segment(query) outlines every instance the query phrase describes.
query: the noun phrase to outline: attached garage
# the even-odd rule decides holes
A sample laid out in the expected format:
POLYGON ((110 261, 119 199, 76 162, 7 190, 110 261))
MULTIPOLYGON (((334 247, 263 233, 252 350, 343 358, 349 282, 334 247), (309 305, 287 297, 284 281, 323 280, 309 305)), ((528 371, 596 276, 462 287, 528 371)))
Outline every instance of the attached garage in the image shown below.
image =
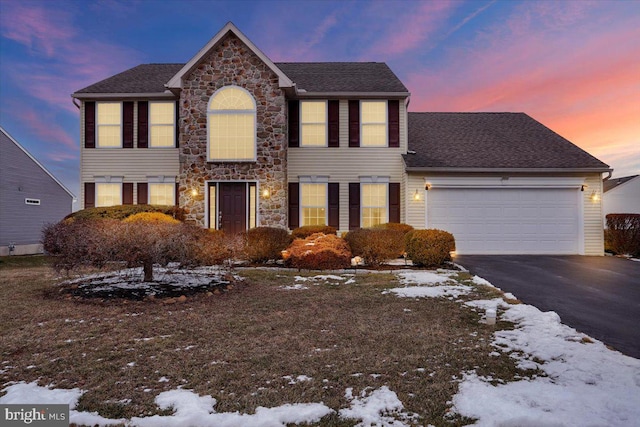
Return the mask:
POLYGON ((571 188, 438 188, 434 186, 427 192, 425 227, 449 231, 455 236, 457 251, 462 254, 577 254, 581 252, 580 247, 581 201, 579 189, 571 188))

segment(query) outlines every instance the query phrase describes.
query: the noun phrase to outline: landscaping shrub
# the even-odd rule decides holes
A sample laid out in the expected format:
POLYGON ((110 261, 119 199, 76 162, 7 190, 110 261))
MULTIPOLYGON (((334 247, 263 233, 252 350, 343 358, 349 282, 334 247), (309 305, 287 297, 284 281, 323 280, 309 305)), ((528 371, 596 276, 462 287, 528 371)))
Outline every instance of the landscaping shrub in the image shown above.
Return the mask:
POLYGON ((640 256, 640 214, 608 214, 606 217, 607 230, 605 230, 605 247, 615 253, 620 254, 636 256, 640 256))
POLYGON ((89 208, 72 213, 66 216, 65 219, 71 219, 75 220, 80 219, 111 219, 122 220, 132 215, 143 212, 159 212, 170 216, 180 221, 185 221, 185 210, 175 206, 151 205, 139 204, 141 205, 121 205, 106 207, 101 207, 89 208))
POLYGON ((182 251, 178 258, 181 265, 186 267, 208 265, 221 265, 235 255, 230 244, 229 239, 222 230, 206 229, 190 224, 181 224, 181 237, 184 241, 174 249, 182 251))
POLYGON ((304 226, 294 229, 291 234, 293 238, 304 239, 314 234, 319 233, 325 234, 327 235, 331 234, 336 235, 337 233, 336 228, 334 227, 323 225, 312 225, 308 226, 304 226))
POLYGON ((387 260, 396 258, 403 254, 405 250, 405 237, 403 232, 397 229, 387 228, 361 228, 349 232, 344 237, 351 249, 353 255, 362 257, 367 265, 378 266, 387 260))
POLYGON ((405 235, 409 232, 415 229, 410 225, 402 223, 382 223, 384 224, 379 224, 374 226, 373 228, 378 228, 396 230, 402 232, 403 235, 405 235))
POLYGON ((304 239, 295 239, 289 248, 283 253, 283 257, 287 265, 300 269, 306 269, 317 270, 349 268, 351 261, 351 253, 345 240, 333 234, 316 233, 304 239))
POLYGON ((286 249, 290 244, 292 239, 287 230, 273 227, 258 227, 249 230, 243 233, 244 244, 243 251, 243 258, 251 262, 258 263, 265 263, 271 260, 277 260, 282 258, 282 251, 286 249))
POLYGON ((406 234, 406 247, 407 257, 412 260, 415 265, 422 266, 438 266, 451 259, 450 252, 455 250, 455 241, 453 235, 445 231, 434 229, 429 229, 425 230, 414 230, 406 234))
POLYGON ((180 221, 166 214, 159 212, 139 212, 141 213, 134 214, 124 219, 123 222, 127 223, 134 222, 165 223, 176 224, 180 223, 180 221))

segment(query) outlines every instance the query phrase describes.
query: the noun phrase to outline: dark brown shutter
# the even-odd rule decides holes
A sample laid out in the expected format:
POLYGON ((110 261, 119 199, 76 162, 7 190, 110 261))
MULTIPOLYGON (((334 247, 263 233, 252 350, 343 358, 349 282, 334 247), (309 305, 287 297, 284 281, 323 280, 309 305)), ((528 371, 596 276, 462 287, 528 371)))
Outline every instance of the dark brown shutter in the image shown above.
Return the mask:
POLYGON ((133 148, 134 132, 134 102, 128 101, 123 103, 123 126, 122 130, 123 134, 123 148, 133 148))
POLYGON ((175 129, 175 147, 178 148, 179 146, 179 137, 180 133, 179 120, 179 101, 176 101, 175 106, 175 125, 174 123, 175 129))
POLYGON ((332 227, 339 228, 339 183, 328 183, 328 225, 332 227))
POLYGON ((125 205, 132 205, 133 203, 133 183, 123 183, 122 186, 122 193, 123 195, 122 200, 122 204, 125 205))
POLYGON ((179 183, 176 182, 175 185, 175 206, 179 206, 179 183))
POLYGON ((85 102, 85 118, 84 116, 85 124, 84 134, 85 142, 85 148, 95 148, 95 102, 85 102))
POLYGON ((299 147, 299 135, 300 131, 299 116, 300 113, 299 108, 299 101, 295 100, 296 101, 289 101, 288 109, 289 119, 288 123, 289 123, 288 129, 289 137, 289 147, 299 147))
POLYGON ((348 125, 349 137, 349 147, 360 147, 360 105, 358 100, 350 100, 349 103, 348 125))
POLYGON ((84 208, 91 208, 95 207, 95 183, 85 183, 84 186, 84 208))
POLYGON ((148 204, 148 184, 146 183, 137 183, 137 204, 148 204))
POLYGON ((288 197, 289 201, 288 211, 289 215, 289 228, 292 229, 298 228, 300 226, 299 215, 299 200, 300 196, 299 191, 299 183, 289 183, 288 187, 289 191, 288 197))
POLYGON ((139 101, 138 104, 138 145, 137 143, 138 148, 148 148, 148 133, 149 135, 148 126, 148 101, 139 101))
POLYGON ((400 183, 389 183, 389 222, 394 223, 400 223, 400 183))
POLYGON ((349 183, 349 229, 352 230, 360 227, 360 183, 349 183))
POLYGON ((399 126, 399 100, 388 100, 388 147, 400 147, 399 126))
POLYGON ((339 100, 328 100, 328 147, 339 147, 339 100))

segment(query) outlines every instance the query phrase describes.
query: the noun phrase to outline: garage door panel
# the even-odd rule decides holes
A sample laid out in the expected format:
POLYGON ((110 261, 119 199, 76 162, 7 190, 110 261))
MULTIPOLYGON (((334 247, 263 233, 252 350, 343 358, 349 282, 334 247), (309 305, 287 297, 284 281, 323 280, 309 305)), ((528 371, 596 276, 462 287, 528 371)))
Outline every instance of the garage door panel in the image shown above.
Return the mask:
POLYGON ((456 245, 459 253, 493 254, 512 253, 533 254, 537 253, 558 254, 578 254, 579 221, 578 190, 566 189, 444 189, 432 188, 429 192, 427 202, 427 220, 429 228, 438 228, 451 232, 456 239, 456 245))

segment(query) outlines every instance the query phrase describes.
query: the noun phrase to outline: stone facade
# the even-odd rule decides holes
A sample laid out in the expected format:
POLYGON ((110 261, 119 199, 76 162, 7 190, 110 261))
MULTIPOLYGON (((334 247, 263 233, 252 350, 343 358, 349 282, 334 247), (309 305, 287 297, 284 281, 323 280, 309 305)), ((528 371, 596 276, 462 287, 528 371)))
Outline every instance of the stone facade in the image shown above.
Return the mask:
POLYGON ((180 174, 179 178, 180 206, 188 211, 187 219, 206 227, 205 209, 207 181, 246 181, 257 182, 260 189, 270 190, 270 198, 258 197, 258 226, 287 227, 287 172, 286 105, 284 93, 279 87, 277 75, 238 38, 230 34, 221 41, 184 80, 179 103, 180 174), (230 85, 239 86, 247 90, 256 100, 256 128, 257 158, 255 162, 207 162, 207 108, 210 97, 219 89, 230 85), (193 188, 199 192, 196 196, 192 195, 193 188))

